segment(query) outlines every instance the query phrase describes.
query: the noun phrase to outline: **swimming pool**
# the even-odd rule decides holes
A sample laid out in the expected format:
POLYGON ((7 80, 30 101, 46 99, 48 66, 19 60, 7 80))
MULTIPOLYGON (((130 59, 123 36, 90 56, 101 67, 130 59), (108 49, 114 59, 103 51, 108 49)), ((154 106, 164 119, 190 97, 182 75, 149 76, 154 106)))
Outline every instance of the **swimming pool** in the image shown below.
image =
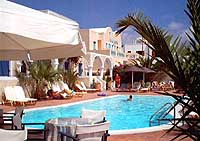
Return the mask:
POLYGON ((41 109, 33 110, 29 110, 25 111, 26 113, 23 118, 23 122, 44 122, 49 119, 53 118, 62 117, 79 117, 83 108, 87 109, 100 110, 106 110, 107 114, 106 115, 106 120, 111 121, 111 125, 110 130, 122 130, 133 129, 149 127, 149 120, 151 116, 155 112, 163 105, 168 102, 173 103, 174 99, 170 97, 164 96, 144 96, 134 95, 132 101, 127 101, 128 96, 125 96, 121 95, 119 96, 111 96, 106 98, 100 99, 96 99, 92 101, 75 104, 65 105, 54 107, 50 107, 41 109))

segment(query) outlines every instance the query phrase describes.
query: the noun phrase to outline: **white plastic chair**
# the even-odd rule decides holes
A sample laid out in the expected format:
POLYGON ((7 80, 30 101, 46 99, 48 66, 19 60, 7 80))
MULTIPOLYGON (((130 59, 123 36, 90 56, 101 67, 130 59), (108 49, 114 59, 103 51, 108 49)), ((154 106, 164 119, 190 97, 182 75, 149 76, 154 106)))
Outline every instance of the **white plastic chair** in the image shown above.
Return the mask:
POLYGON ((103 122, 103 123, 88 125, 77 125, 76 128, 75 135, 73 136, 66 134, 68 133, 59 132, 61 135, 61 141, 64 141, 64 138, 65 136, 72 139, 74 141, 100 141, 104 140, 102 141, 107 141, 107 136, 109 136, 108 131, 110 126, 110 122, 103 122))
POLYGON ((27 134, 26 130, 8 130, 0 129, 0 140, 3 141, 23 141, 27 139, 27 134))
POLYGON ((92 121, 90 122, 96 123, 100 122, 104 122, 105 120, 106 115, 106 111, 104 110, 94 110, 86 109, 82 109, 81 116, 81 118, 86 118, 90 120, 92 121))

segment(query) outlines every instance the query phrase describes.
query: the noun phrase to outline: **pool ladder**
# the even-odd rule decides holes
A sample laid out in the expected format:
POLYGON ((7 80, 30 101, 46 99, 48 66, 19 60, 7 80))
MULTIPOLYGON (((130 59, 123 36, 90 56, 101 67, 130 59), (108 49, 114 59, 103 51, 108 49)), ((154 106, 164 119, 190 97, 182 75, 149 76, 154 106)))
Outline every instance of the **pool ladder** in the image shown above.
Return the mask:
POLYGON ((149 122, 149 126, 152 126, 153 123, 158 123, 160 125, 162 120, 173 110, 174 118, 175 120, 175 108, 176 104, 168 103, 165 104, 153 114, 150 118, 149 122), (153 118, 157 117, 156 118, 156 119, 153 118))

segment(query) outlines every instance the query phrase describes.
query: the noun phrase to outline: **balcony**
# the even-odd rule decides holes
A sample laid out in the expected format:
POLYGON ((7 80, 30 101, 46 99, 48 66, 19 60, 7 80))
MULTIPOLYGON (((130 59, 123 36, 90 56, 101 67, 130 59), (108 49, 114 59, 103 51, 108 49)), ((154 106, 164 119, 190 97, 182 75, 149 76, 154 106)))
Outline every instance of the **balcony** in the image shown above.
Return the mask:
POLYGON ((89 50, 89 52, 93 52, 96 53, 110 56, 115 57, 125 57, 125 53, 115 51, 108 49, 104 49, 106 50, 89 50))

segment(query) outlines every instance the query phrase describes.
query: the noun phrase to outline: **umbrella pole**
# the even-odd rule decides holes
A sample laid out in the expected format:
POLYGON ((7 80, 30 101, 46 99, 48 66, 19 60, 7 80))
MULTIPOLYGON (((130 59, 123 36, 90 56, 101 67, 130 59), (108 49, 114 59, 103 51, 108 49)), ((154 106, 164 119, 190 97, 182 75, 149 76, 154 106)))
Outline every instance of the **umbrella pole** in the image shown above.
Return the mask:
POLYGON ((134 76, 134 72, 132 70, 132 89, 133 87, 134 76))
POLYGON ((143 71, 143 80, 145 83, 145 73, 143 71))

